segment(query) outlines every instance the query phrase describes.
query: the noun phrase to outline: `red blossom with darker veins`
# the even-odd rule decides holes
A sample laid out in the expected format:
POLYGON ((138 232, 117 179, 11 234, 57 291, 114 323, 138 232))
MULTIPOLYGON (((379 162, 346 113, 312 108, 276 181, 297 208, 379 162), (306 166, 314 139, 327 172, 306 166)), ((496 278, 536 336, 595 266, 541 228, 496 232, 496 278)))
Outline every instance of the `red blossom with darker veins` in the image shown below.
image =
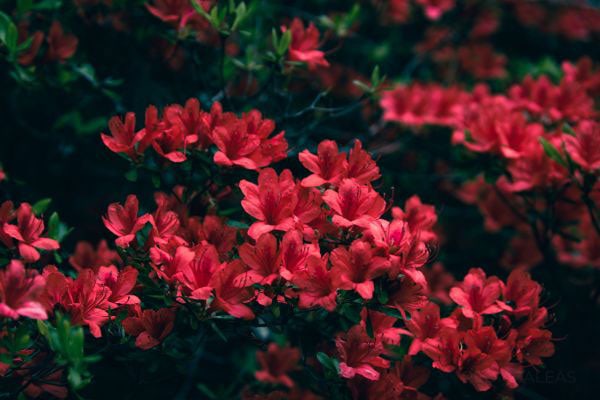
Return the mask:
MULTIPOLYGON (((178 29, 182 29, 187 25, 202 17, 198 14, 194 9, 189 0, 155 0, 151 3, 144 3, 150 13, 161 20, 174 26, 178 29)), ((190 0, 195 1, 206 11, 209 11, 213 1, 211 0, 190 0)))
POLYGON ((353 226, 357 226, 363 228, 367 228, 370 224, 381 216, 385 210, 386 204, 382 197, 369 185, 362 185, 352 179, 343 179, 337 191, 331 189, 326 191, 323 196, 323 200, 332 209, 333 215, 332 220, 334 224, 342 228, 349 228, 353 226))
POLYGON ((452 300, 462 307, 463 314, 469 318, 476 318, 482 315, 489 314, 495 314, 501 312, 502 308, 496 304, 496 300, 500 297, 501 291, 501 282, 495 277, 487 278, 485 272, 479 268, 472 268, 466 276, 461 284, 455 287, 450 290, 450 296, 452 300))
POLYGON ((219 266, 213 275, 210 281, 210 286, 214 288, 214 298, 210 306, 210 310, 220 310, 237 318, 249 320, 254 319, 255 315, 251 308, 244 304, 251 301, 254 296, 254 292, 252 288, 239 287, 235 281, 237 276, 245 272, 245 268, 240 259, 219 266))
POLYGON ((100 267, 113 264, 120 264, 121 260, 117 252, 109 248, 106 240, 101 240, 95 249, 88 241, 82 241, 78 242, 73 253, 69 258, 69 263, 75 270, 79 271, 83 269, 91 269, 97 272, 100 267))
POLYGON ((12 260, 4 270, 0 270, 0 316, 13 319, 17 319, 22 316, 28 318, 44 320, 47 319, 47 313, 40 301, 44 288, 46 282, 44 277, 40 275, 34 270, 26 270, 22 262, 18 260, 12 260))
POLYGON ((566 151, 570 158, 585 171, 593 173, 595 171, 600 169, 600 123, 592 120, 585 120, 580 122, 574 129, 576 135, 563 135, 564 142, 566 151))
POLYGON ((325 58, 325 52, 318 50, 320 45, 319 40, 319 31, 312 22, 305 28, 303 21, 298 18, 294 18, 289 27, 283 26, 280 28, 284 33, 289 29, 291 32, 291 42, 289 48, 289 60, 292 61, 304 62, 308 65, 309 69, 314 70, 317 66, 328 67, 329 64, 325 58))
POLYGON ((370 337, 362 326, 356 325, 350 329, 347 333, 338 335, 336 339, 336 348, 339 355, 340 362, 339 366, 340 370, 340 375, 345 378, 352 378, 359 375, 369 380, 376 381, 380 378, 380 373, 374 368, 388 368, 390 364, 389 361, 381 357, 384 350, 382 343, 370 337))
POLYGON ((144 137, 146 130, 135 131, 135 114, 130 112, 125 115, 124 120, 117 116, 112 117, 108 124, 112 137, 102 133, 101 138, 104 144, 112 151, 116 153, 124 153, 133 159, 137 159, 138 153, 135 147, 144 137))
POLYGON ((336 309, 337 290, 338 288, 334 281, 334 275, 327 267, 327 255, 322 258, 316 256, 312 256, 308 258, 307 264, 305 269, 298 272, 293 276, 292 281, 300 290, 299 297, 299 307, 306 309, 314 307, 321 307, 331 312, 336 309))
POLYGON ((46 55, 47 59, 53 61, 63 62, 72 57, 76 51, 78 44, 78 38, 71 34, 65 34, 59 21, 53 21, 47 36, 48 48, 46 55))
POLYGON ((302 151, 298 157, 303 166, 313 173, 302 180, 302 186, 309 187, 314 187, 328 184, 337 185, 342 178, 347 167, 346 153, 340 153, 336 142, 331 140, 325 140, 319 143, 316 156, 307 150, 302 151))
POLYGON ((430 345, 434 344, 438 339, 439 334, 443 328, 455 329, 457 324, 452 318, 440 318, 440 309, 438 305, 434 303, 428 303, 421 309, 412 313, 410 320, 406 320, 406 326, 413 336, 412 342, 408 351, 408 355, 414 355, 420 352, 425 341, 430 345))
POLYGON ((139 203, 136 195, 129 195, 126 200, 124 207, 118 203, 113 203, 109 205, 106 217, 101 217, 107 229, 117 236, 116 243, 119 247, 126 248, 135 240, 135 234, 145 226, 145 224, 151 221, 151 216, 147 214, 138 217, 139 203))
POLYGON ((21 256, 25 262, 34 262, 40 259, 40 254, 38 249, 49 250, 56 250, 60 247, 58 242, 53 239, 41 237, 44 230, 44 224, 43 220, 36 217, 33 212, 31 206, 27 203, 22 203, 16 212, 17 218, 17 225, 5 223, 2 229, 5 235, 9 236, 18 242, 18 249, 21 256))
POLYGON ((330 259, 335 281, 340 289, 356 291, 363 299, 369 300, 373 297, 374 285, 373 280, 379 276, 385 274, 389 265, 389 261, 382 257, 373 256, 373 251, 371 247, 367 242, 359 241, 354 241, 348 249, 341 247, 336 248, 331 252, 330 259))
POLYGON ((445 88, 436 84, 426 84, 414 83, 407 86, 402 86, 383 93, 380 104, 384 111, 383 120, 398 122, 408 125, 420 126, 429 124, 436 125, 452 126, 459 121, 465 104, 470 95, 457 87, 445 88))
POLYGON ((288 347, 281 347, 274 343, 270 343, 266 351, 259 351, 256 356, 261 368, 255 374, 256 379, 262 382, 274 384, 281 384, 291 388, 294 386, 294 382, 288 374, 296 369, 301 356, 299 349, 288 347))
POLYGON ((97 282, 102 286, 109 288, 111 292, 108 301, 113 307, 117 307, 121 305, 139 304, 140 300, 137 296, 130 294, 136 284, 138 274, 138 270, 130 266, 128 266, 121 270, 119 270, 113 265, 106 267, 100 267, 97 273, 97 282))
POLYGON ((296 184, 290 171, 285 170, 278 176, 274 169, 268 168, 260 171, 257 185, 243 179, 239 184, 240 188, 245 197, 241 202, 242 206, 247 213, 258 220, 258 222, 253 223, 248 231, 249 236, 256 239, 264 233, 275 231, 286 231, 290 229, 294 226, 293 212, 295 208, 297 200, 297 195, 296 184))
POLYGON ((122 322, 125 332, 130 335, 136 336, 135 346, 143 350, 147 350, 160 344, 173 329, 175 320, 175 310, 171 308, 164 308, 157 310, 148 309, 141 311, 138 305, 134 309, 134 316, 127 317, 122 322))

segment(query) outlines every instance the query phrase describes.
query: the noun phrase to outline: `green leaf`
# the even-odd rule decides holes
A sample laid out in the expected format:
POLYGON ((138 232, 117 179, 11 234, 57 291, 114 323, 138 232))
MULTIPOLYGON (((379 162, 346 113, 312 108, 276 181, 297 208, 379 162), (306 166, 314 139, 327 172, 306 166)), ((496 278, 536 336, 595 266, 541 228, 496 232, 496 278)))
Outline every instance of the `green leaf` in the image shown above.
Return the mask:
POLYGON ((17 46, 18 32, 15 24, 11 22, 7 27, 6 31, 5 44, 10 54, 11 54, 15 53, 17 46))
POLYGON ((329 357, 328 355, 322 352, 317 352, 316 356, 318 360, 325 368, 334 372, 336 373, 334 374, 339 374, 339 362, 337 359, 329 357))
POLYGON ((33 204, 32 209, 33 213, 37 216, 39 216, 45 212, 49 206, 52 200, 51 198, 46 198, 40 200, 33 204))
POLYGON ((136 168, 132 168, 132 169, 125 173, 125 177, 128 181, 132 182, 136 182, 138 178, 138 172, 136 168))
POLYGON ((288 29, 283 33, 279 42, 276 50, 278 55, 281 56, 285 55, 291 43, 292 37, 291 32, 292 31, 288 29))
POLYGON ((570 125, 571 124, 565 123, 564 123, 562 127, 562 131, 567 134, 571 136, 576 136, 576 133, 570 125))
POLYGON ((540 136, 539 140, 546 154, 550 158, 554 161, 563 166, 566 167, 568 166, 566 161, 561 154, 558 149, 544 138, 540 136))
POLYGON ((387 307, 382 307, 384 306, 376 308, 376 312, 377 311, 381 312, 389 316, 391 316, 398 319, 403 319, 402 314, 397 310, 393 308, 387 307))
POLYGON ((249 225, 245 223, 239 221, 233 220, 227 220, 226 225, 236 228, 241 229, 245 229, 249 228, 249 225))
POLYGON ((33 5, 33 1, 31 0, 18 0, 17 3, 17 11, 19 14, 23 14, 31 10, 33 5))

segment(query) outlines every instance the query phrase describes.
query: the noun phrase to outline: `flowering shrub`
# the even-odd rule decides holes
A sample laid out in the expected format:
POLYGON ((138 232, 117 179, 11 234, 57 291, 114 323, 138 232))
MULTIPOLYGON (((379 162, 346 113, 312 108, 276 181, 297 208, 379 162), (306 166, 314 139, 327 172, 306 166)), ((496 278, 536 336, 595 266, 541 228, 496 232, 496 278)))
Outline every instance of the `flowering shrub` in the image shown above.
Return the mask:
POLYGON ((113 1, 0 1, 0 83, 8 94, 0 99, 3 120, 0 183, 0 398, 413 399, 591 397, 597 353, 590 345, 599 332, 597 282, 600 263, 600 126, 597 118, 600 77, 595 42, 600 32, 600 11, 588 5, 551 2, 448 0, 376 0, 349 2, 297 2, 189 0, 113 1))

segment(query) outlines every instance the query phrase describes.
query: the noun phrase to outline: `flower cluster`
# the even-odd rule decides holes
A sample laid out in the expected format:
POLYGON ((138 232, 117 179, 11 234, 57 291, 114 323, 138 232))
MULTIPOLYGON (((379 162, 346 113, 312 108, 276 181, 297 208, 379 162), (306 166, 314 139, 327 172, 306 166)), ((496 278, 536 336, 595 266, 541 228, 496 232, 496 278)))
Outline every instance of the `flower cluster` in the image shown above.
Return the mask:
POLYGON ((287 144, 282 132, 270 137, 276 127, 272 120, 264 119, 259 111, 254 110, 239 117, 232 113, 223 111, 220 103, 214 103, 209 112, 202 110, 197 99, 189 99, 184 106, 176 104, 165 107, 160 116, 156 107, 150 105, 145 112, 145 124, 142 129, 136 130, 134 113, 127 113, 123 119, 117 116, 110 118, 109 125, 111 136, 102 133, 102 141, 112 152, 121 153, 136 161, 150 147, 161 157, 173 163, 180 163, 187 160, 186 153, 193 150, 206 150, 214 144, 217 149, 214 155, 214 161, 217 165, 230 166, 236 165, 251 170, 256 170, 287 157, 287 144))
POLYGON ((504 227, 513 227, 518 233, 507 252, 504 264, 532 266, 541 260, 540 249, 536 248, 536 242, 543 247, 553 242, 559 259, 575 266, 598 264, 597 256, 593 249, 600 233, 593 233, 595 224, 599 229, 597 211, 591 206, 598 193, 597 175, 600 165, 599 127, 594 104, 600 72, 595 70, 590 59, 584 57, 577 64, 563 63, 563 79, 556 85, 545 76, 535 79, 527 75, 521 83, 513 85, 506 94, 492 94, 487 86, 479 84, 471 93, 457 87, 425 86, 414 84, 396 88, 384 94, 380 104, 384 110, 383 119, 417 127, 432 124, 446 126, 454 130, 452 143, 463 146, 471 152, 489 155, 500 161, 504 173, 496 177, 494 185, 481 177, 463 186, 458 196, 468 203, 477 203, 486 219, 486 228, 494 231, 504 227), (561 211, 554 214, 558 220, 553 230, 545 233, 530 231, 533 223, 526 217, 532 208, 538 213, 541 208, 551 208, 561 211), (573 244, 567 233, 573 219, 581 221, 577 229, 581 241, 573 244))
MULTIPOLYGON (((58 250, 58 241, 43 236, 44 224, 25 202, 15 211, 10 201, 1 206, 2 240, 13 258, 0 275, 0 310, 2 317, 42 319, 68 317, 73 326, 87 326, 92 337, 98 338, 120 327, 138 349, 147 350, 158 347, 189 320, 211 324, 223 318, 243 327, 280 317, 283 308, 290 320, 303 321, 348 318, 342 326, 337 322, 314 344, 321 352, 271 343, 256 354, 260 368, 254 375, 261 386, 252 385, 244 390, 246 396, 277 395, 314 396, 315 387, 302 387, 300 376, 309 368, 333 375, 354 398, 377 398, 393 386, 392 397, 416 394, 428 379, 430 368, 417 360, 420 353, 431 359, 433 368, 453 374, 479 391, 488 390, 501 379, 509 389, 516 387, 526 365, 541 365, 541 358, 553 355, 552 334, 544 328, 548 311, 539 305, 541 287, 521 271, 514 271, 505 283, 475 268, 457 285, 439 264, 429 267, 438 239, 435 207, 423 203, 417 195, 408 198, 401 209, 382 196, 373 184, 382 176, 378 165, 357 139, 346 153, 332 140, 321 141, 314 154, 306 149, 298 154, 299 163, 309 172, 304 178, 297 177, 288 169, 278 172, 268 165, 286 156, 287 143, 281 133, 269 139, 276 126, 255 110, 240 116, 223 111, 219 102, 204 112, 193 98, 184 105, 166 106, 160 118, 154 106, 147 109, 144 128, 136 131, 134 114, 109 120, 112 136, 101 135, 108 148, 138 163, 147 147, 173 163, 185 163, 191 151, 206 151, 212 147, 214 165, 256 170, 257 178, 238 181, 239 191, 221 189, 221 201, 239 193, 243 223, 223 217, 213 196, 205 213, 197 214, 193 203, 200 194, 193 189, 179 185, 170 193, 156 192, 154 210, 143 213, 137 195, 129 195, 124 204, 111 203, 101 221, 115 237, 116 252, 103 240, 96 247, 81 241, 68 261, 77 274, 67 274, 41 260, 39 250, 58 250), (298 365, 301 357, 313 360, 312 367, 298 365), (407 355, 399 356, 404 345, 407 355)), ((286 338, 296 345, 293 334, 286 338)))

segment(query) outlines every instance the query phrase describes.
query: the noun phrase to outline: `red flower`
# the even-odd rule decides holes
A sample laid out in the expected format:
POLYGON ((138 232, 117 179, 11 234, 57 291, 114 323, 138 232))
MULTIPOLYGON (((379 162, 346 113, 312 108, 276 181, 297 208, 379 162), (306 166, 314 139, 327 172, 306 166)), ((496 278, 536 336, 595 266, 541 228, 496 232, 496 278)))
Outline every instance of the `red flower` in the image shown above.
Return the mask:
POLYGON ((440 311, 438 305, 432 302, 425 305, 421 310, 412 312, 410 320, 405 321, 407 329, 413 334, 413 339, 408 352, 409 355, 414 355, 420 352, 424 343, 428 343, 432 345, 438 340, 438 336, 442 329, 447 328, 456 329, 456 322, 450 318, 440 318, 440 311))
POLYGON ((505 67, 507 63, 507 56, 495 53, 493 47, 486 43, 478 43, 461 46, 458 50, 458 57, 463 69, 478 79, 499 79, 505 77, 507 73, 505 67))
POLYGON ((131 158, 135 160, 137 157, 138 152, 135 147, 144 137, 146 133, 145 128, 135 133, 135 114, 129 111, 125 116, 124 120, 117 116, 112 117, 109 121, 108 124, 112 137, 102 133, 101 138, 104 144, 112 151, 116 153, 124 153, 131 158))
POLYGON ((406 221, 411 232, 419 232, 420 238, 421 240, 428 241, 436 239, 437 235, 432 230, 437 221, 437 215, 434 206, 422 203, 420 198, 416 195, 414 195, 407 199, 404 206, 404 210, 397 207, 392 208, 392 214, 395 219, 406 221))
MULTIPOLYGON (((317 50, 319 46, 319 32, 312 22, 305 28, 304 23, 298 18, 294 18, 289 27, 292 36, 291 42, 289 48, 289 61, 305 62, 308 66, 310 70, 314 70, 317 66, 328 67, 329 63, 325 59, 325 55, 323 51, 317 50)), ((282 26, 281 28, 283 32, 287 31, 288 27, 282 26)))
POLYGON ((309 256, 315 256, 320 257, 320 252, 317 245, 304 244, 302 233, 298 231, 289 231, 284 236, 281 242, 280 247, 281 266, 280 275, 287 280, 292 280, 294 275, 298 272, 306 269, 306 264, 309 256))
POLYGON ((138 218, 139 203, 136 195, 129 195, 126 200, 124 207, 117 203, 113 203, 109 205, 106 217, 101 217, 107 229, 117 236, 116 243, 119 247, 126 248, 135 240, 135 234, 145 226, 145 224, 151 221, 151 216, 146 214, 138 218))
POLYGON ((109 248, 106 240, 101 240, 98 244, 95 251, 90 242, 82 241, 78 242, 75 248, 73 255, 69 257, 69 262, 74 269, 78 271, 85 269, 91 269, 97 272, 100 267, 103 266, 122 262, 117 252, 109 248))
POLYGON ((444 372, 449 373, 454 371, 458 365, 461 356, 460 345, 460 333, 453 329, 443 329, 433 341, 425 341, 422 345, 423 352, 433 361, 432 366, 444 372))
POLYGON ((406 312, 411 313, 425 306, 428 301, 426 287, 412 280, 409 276, 405 276, 405 277, 396 281, 391 285, 388 304, 392 307, 396 308, 406 320, 406 312))
POLYGON ((363 308, 361 312, 361 322, 359 323, 367 329, 368 323, 371 326, 374 337, 378 340, 385 344, 396 345, 396 346, 400 345, 401 335, 406 335, 411 336, 411 333, 405 329, 393 327, 399 319, 380 312, 367 309, 368 308, 363 308))
POLYGON ((123 319, 122 324, 126 333, 136 337, 135 345, 142 350, 147 350, 156 346, 165 339, 172 330, 174 326, 175 318, 175 310, 171 308, 164 308, 157 310, 146 309, 142 311, 136 306, 136 315, 123 319))
POLYGON ((336 142, 331 140, 324 140, 318 144, 317 156, 306 150, 300 152, 298 157, 303 166, 313 173, 302 180, 302 186, 307 187, 312 187, 321 186, 325 184, 337 185, 342 178, 347 168, 346 153, 340 153, 336 142))
POLYGON ((497 302, 499 306, 513 314, 517 318, 526 316, 539 307, 540 294, 542 290, 541 285, 531 279, 530 275, 526 272, 522 270, 514 270, 508 277, 506 285, 503 285, 502 294, 502 301, 497 302))
POLYGON ((391 264, 388 274, 393 280, 401 273, 407 275, 413 280, 421 285, 425 285, 426 281, 424 275, 418 268, 422 267, 427 261, 429 257, 429 251, 425 243, 416 236, 411 233, 407 222, 396 219, 391 222, 381 219, 371 223, 365 237, 371 242, 390 260, 391 264))
POLYGON ((208 215, 204 217, 201 225, 197 226, 196 234, 201 242, 215 246, 219 255, 223 257, 230 251, 231 251, 236 242, 236 229, 226 225, 223 219, 214 215, 208 215))
POLYGON ((466 276, 461 284, 455 287, 450 290, 450 296, 452 300, 462 307, 463 314, 469 318, 475 318, 479 315, 490 314, 495 314, 503 310, 496 303, 501 293, 501 282, 495 277, 486 278, 485 272, 479 268, 472 268, 466 276))
POLYGON ((285 157, 287 153, 287 143, 284 138, 284 131, 271 138, 268 138, 275 128, 275 123, 271 120, 262 118, 260 112, 254 110, 238 118, 232 114, 227 114, 227 118, 223 118, 222 122, 212 130, 211 138, 219 150, 215 153, 214 160, 217 165, 230 166, 234 165, 253 170, 257 170, 285 157))
POLYGON ((306 269, 296 273, 293 278, 293 283, 300 289, 299 298, 299 307, 304 309, 319 306, 331 312, 336 308, 337 286, 334 281, 332 272, 327 269, 327 255, 322 258, 316 256, 312 256, 308 258, 306 269))
POLYGON ((297 194, 296 185, 290 171, 285 169, 279 177, 271 167, 260 171, 257 185, 243 179, 239 184, 240 188, 245 197, 241 203, 242 206, 247 213, 259 221, 252 224, 248 231, 250 237, 257 239, 264 233, 270 232, 274 230, 285 231, 291 229, 294 225, 294 221, 292 215, 297 202, 297 194))
POLYGON ((591 172, 600 169, 600 123, 590 120, 586 120, 581 122, 575 127, 576 136, 567 135, 563 135, 564 142, 566 151, 573 161, 586 171, 591 172))
POLYGON ((63 62, 73 56, 76 51, 78 44, 78 40, 76 36, 69 34, 65 34, 61 25, 58 21, 53 21, 47 36, 48 48, 46 56, 49 60, 54 61, 63 62))
POLYGON ((389 368, 389 361, 380 356, 384 350, 382 343, 368 336, 365 329, 360 325, 356 325, 347 332, 337 336, 336 341, 336 348, 339 355, 340 361, 339 367, 341 376, 348 379, 354 378, 357 374, 369 380, 376 381, 380 378, 380 373, 374 368, 389 368))
MULTIPOLYGON (((179 29, 181 29, 187 25, 192 21, 200 17, 194 9, 189 0, 154 0, 153 5, 145 2, 145 5, 149 12, 159 19, 172 25, 179 29)), ((212 1, 200 0, 191 0, 197 2, 205 11, 209 11, 212 1)))
MULTIPOLYGON (((167 282, 171 282, 178 273, 188 270, 190 264, 196 256, 195 252, 185 246, 181 245, 176 247, 171 246, 171 252, 163 250, 158 247, 154 247, 150 249, 150 257, 152 261, 152 267, 159 277, 167 282)), ((194 287, 195 290, 198 287, 194 287)))
POLYGON ((136 284, 138 272, 135 268, 128 266, 120 271, 113 265, 106 267, 100 267, 97 273, 97 280, 98 284, 108 287, 111 292, 108 302, 114 307, 118 307, 119 305, 134 304, 140 304, 140 299, 136 296, 130 294, 136 284))
POLYGON ((19 64, 26 66, 31 65, 38 53, 43 42, 44 37, 44 33, 38 30, 32 33, 30 37, 27 31, 28 23, 20 23, 18 27, 18 43, 19 45, 23 43, 31 38, 31 43, 27 49, 20 52, 18 59, 19 64))
POLYGON ((362 185, 351 179, 343 179, 340 185, 338 191, 328 190, 324 193, 323 198, 325 202, 332 210, 334 214, 332 220, 335 225, 345 228, 356 226, 367 228, 369 224, 379 218, 385 210, 385 202, 377 192, 369 185, 362 185))
POLYGON ((252 288, 239 288, 235 283, 235 278, 245 272, 245 268, 240 259, 219 266, 211 278, 210 285, 214 288, 215 296, 210 306, 210 310, 221 310, 237 318, 249 320, 255 317, 253 312, 249 307, 244 304, 252 299, 254 295, 252 288))
POLYGON ((476 348, 470 347, 463 351, 459 360, 456 372, 457 377, 464 383, 470 382, 477 391, 487 391, 492 387, 492 383, 498 378, 499 371, 499 367, 493 358, 483 353, 476 348))
POLYGON ((453 126, 458 122, 461 116, 466 102, 470 95, 456 87, 445 88, 435 84, 424 84, 414 83, 409 86, 402 86, 383 93, 380 104, 384 111, 383 120, 388 121, 394 121, 409 125, 414 125, 418 126, 428 124, 453 126))
POLYGON ((50 250, 56 250, 60 247, 58 242, 53 239, 40 237, 44 229, 44 224, 43 220, 35 217, 31 207, 28 203, 22 203, 17 211, 17 225, 13 225, 5 223, 3 227, 4 233, 9 236, 18 241, 18 249, 25 262, 34 262, 40 259, 40 255, 37 249, 50 250))
POLYGON ((13 238, 4 232, 4 226, 15 219, 16 215, 12 201, 4 201, 0 206, 0 242, 7 247, 13 247, 13 238))
POLYGON ((465 337, 465 342, 469 348, 475 348, 491 358, 496 362, 500 374, 509 388, 516 388, 518 385, 516 378, 522 376, 522 367, 515 363, 511 363, 512 355, 512 347, 508 341, 498 339, 496 333, 492 327, 488 326, 475 330, 468 331, 465 337))
POLYGON ((417 392, 418 388, 426 383, 429 377, 430 373, 426 367, 415 365, 410 356, 405 356, 401 362, 397 361, 393 367, 381 375, 379 380, 370 384, 368 388, 368 400, 394 400, 403 399, 405 400, 427 398, 421 393, 417 392))
POLYGON ((181 283, 180 291, 188 297, 195 300, 208 300, 212 294, 213 288, 211 285, 211 280, 215 272, 221 265, 219 262, 218 255, 215 248, 210 245, 205 245, 196 250, 196 255, 192 256, 191 251, 184 247, 179 248, 175 257, 184 262, 178 263, 176 259, 177 271, 174 276, 174 279, 181 283), (187 261, 191 256, 194 260, 187 261))
MULTIPOLYGON (((180 123, 175 125, 170 125, 161 131, 153 140, 152 145, 155 151, 161 156, 174 163, 179 163, 187 161, 186 150, 190 145, 195 144, 198 140, 198 136, 194 135, 186 135, 186 130, 180 123)), ((169 112, 167 107, 164 113, 168 114, 169 112)))
POLYGON ((368 300, 372 299, 374 288, 373 279, 384 274, 389 266, 389 262, 385 258, 374 256, 370 245, 366 242, 357 240, 353 242, 348 250, 343 247, 338 247, 331 252, 330 258, 332 265, 332 272, 337 285, 340 289, 356 291, 363 299, 368 300))
POLYGON ((362 144, 359 140, 355 140, 353 148, 349 150, 348 162, 345 177, 353 179, 362 184, 367 184, 380 178, 381 174, 378 166, 369 153, 362 148, 362 144))
POLYGON ((258 283, 264 285, 270 285, 273 281, 279 277, 279 272, 281 264, 281 260, 278 250, 277 239, 271 234, 266 233, 259 237, 254 246, 248 243, 241 244, 238 251, 241 260, 248 266, 249 270, 236 278, 241 286, 248 286, 258 283))
POLYGON ((159 204, 155 212, 149 220, 152 226, 147 244, 149 246, 156 244, 164 244, 174 237, 180 226, 180 222, 177 214, 173 211, 168 210, 167 204, 159 204))
POLYGON ((80 272, 78 277, 67 286, 66 290, 61 299, 60 303, 70 316, 72 324, 84 324, 89 326, 90 332, 94 337, 102 337, 100 327, 109 320, 109 315, 107 311, 110 306, 109 299, 111 295, 111 290, 106 286, 97 284, 95 273, 91 270, 87 269, 80 272))
POLYGON ((298 349, 290 347, 280 347, 274 343, 270 343, 266 352, 259 351, 256 356, 261 368, 255 374, 256 379, 262 382, 274 384, 282 384, 290 388, 294 386, 293 380, 287 374, 297 368, 297 364, 301 355, 298 349))
POLYGON ((39 319, 43 320, 47 319, 46 311, 40 302, 40 298, 44 289, 45 279, 34 270, 26 270, 22 262, 17 260, 12 260, 4 270, 0 270, 0 316, 13 319, 17 319, 21 316, 34 319, 39 319))
POLYGON ((549 357, 553 355, 555 350, 554 345, 552 342, 552 335, 550 331, 541 329, 530 329, 526 336, 518 339, 516 347, 517 347, 517 359, 521 362, 526 361, 530 364, 535 366, 543 364, 541 357, 549 357))
POLYGON ((423 7, 426 15, 430 20, 438 20, 446 12, 455 7, 454 0, 417 0, 416 2, 423 7))

